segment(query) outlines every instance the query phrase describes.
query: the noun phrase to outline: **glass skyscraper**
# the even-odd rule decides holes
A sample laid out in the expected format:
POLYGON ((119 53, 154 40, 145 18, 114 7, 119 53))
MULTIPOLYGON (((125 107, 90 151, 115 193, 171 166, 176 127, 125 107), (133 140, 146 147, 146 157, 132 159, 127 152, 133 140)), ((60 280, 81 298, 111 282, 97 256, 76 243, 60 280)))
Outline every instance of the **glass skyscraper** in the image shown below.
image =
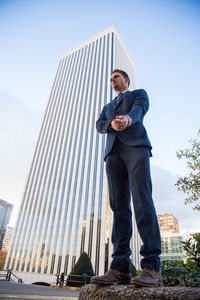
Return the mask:
MULTIPOLYGON (((96 274, 103 274, 108 265, 112 251, 110 240, 112 221, 112 214, 109 207, 109 196, 104 161, 103 161, 106 136, 97 134, 95 126, 96 121, 104 105, 113 99, 114 95, 110 83, 110 76, 113 69, 118 68, 125 70, 130 76, 131 82, 130 90, 135 88, 134 69, 133 63, 119 35, 114 27, 110 27, 65 53, 61 56, 40 132, 18 217, 16 227, 7 259, 6 267, 17 271, 41 273, 46 274, 69 273, 83 251, 87 252, 91 260, 96 274)), ((132 244, 134 249, 132 257, 134 263, 138 268, 140 242, 137 232, 134 226, 132 244)))

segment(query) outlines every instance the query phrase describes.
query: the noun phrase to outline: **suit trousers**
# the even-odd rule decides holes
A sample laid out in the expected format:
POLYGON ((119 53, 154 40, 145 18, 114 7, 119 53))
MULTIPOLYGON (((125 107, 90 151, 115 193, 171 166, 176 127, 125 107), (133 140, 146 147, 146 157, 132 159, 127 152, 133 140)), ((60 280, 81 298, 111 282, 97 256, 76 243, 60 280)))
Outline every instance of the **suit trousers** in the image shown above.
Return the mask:
POLYGON ((132 216, 130 191, 132 195, 135 217, 137 226, 143 245, 141 246, 140 253, 142 257, 141 264, 141 268, 145 267, 159 272, 160 266, 161 243, 160 232, 157 217, 152 197, 152 187, 149 162, 150 152, 149 148, 144 146, 129 146, 124 144, 116 137, 113 147, 106 159, 106 169, 109 187, 110 205, 113 212, 113 220, 112 237, 113 249, 112 260, 110 268, 126 273, 130 273, 130 258, 131 252, 130 245, 130 241, 132 234, 132 216))

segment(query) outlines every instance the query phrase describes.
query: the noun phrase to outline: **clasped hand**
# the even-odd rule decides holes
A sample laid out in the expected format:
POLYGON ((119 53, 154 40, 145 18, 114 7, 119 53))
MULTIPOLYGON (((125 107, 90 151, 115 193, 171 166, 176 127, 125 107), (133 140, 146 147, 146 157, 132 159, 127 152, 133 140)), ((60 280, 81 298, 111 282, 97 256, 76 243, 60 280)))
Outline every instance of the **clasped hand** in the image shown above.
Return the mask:
POLYGON ((126 128, 128 124, 128 120, 127 116, 119 115, 121 116, 116 116, 116 119, 112 120, 111 125, 112 128, 117 131, 122 131, 126 128))

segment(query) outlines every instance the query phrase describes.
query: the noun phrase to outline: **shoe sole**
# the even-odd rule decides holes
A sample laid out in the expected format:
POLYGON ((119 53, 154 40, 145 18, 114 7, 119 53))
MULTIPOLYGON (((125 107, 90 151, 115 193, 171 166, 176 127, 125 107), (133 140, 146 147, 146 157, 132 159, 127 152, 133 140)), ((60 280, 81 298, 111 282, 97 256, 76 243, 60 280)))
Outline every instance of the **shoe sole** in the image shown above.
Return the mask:
POLYGON ((143 283, 140 283, 135 281, 131 281, 131 284, 139 286, 148 287, 160 287, 158 286, 163 287, 164 286, 163 282, 160 282, 156 285, 152 285, 143 283))
POLYGON ((130 285, 130 281, 125 281, 111 282, 105 282, 101 281, 103 282, 99 281, 94 281, 89 283, 98 285, 102 286, 103 285, 130 285))

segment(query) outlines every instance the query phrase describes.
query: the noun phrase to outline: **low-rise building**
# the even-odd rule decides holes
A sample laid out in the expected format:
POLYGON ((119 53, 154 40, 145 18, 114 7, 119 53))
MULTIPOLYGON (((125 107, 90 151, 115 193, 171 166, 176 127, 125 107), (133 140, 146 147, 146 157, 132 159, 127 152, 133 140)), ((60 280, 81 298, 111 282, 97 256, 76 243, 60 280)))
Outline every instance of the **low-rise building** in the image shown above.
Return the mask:
POLYGON ((165 213, 167 214, 159 215, 157 216, 159 224, 160 230, 163 231, 175 233, 179 233, 179 225, 178 220, 173 214, 169 214, 165 213))
POLYGON ((6 250, 7 251, 10 245, 10 244, 12 237, 14 229, 13 227, 8 226, 3 230, 2 231, 2 236, 4 236, 3 239, 2 246, 2 250, 6 250))
POLYGON ((0 250, 1 250, 3 245, 3 241, 5 234, 6 228, 10 220, 11 213, 13 208, 13 205, 1 199, 0 200, 0 250))
POLYGON ((161 231, 161 237, 162 249, 161 260, 165 260, 176 261, 184 260, 185 256, 185 252, 184 251, 182 242, 185 241, 185 237, 181 234, 179 233, 175 233, 171 232, 161 231))

